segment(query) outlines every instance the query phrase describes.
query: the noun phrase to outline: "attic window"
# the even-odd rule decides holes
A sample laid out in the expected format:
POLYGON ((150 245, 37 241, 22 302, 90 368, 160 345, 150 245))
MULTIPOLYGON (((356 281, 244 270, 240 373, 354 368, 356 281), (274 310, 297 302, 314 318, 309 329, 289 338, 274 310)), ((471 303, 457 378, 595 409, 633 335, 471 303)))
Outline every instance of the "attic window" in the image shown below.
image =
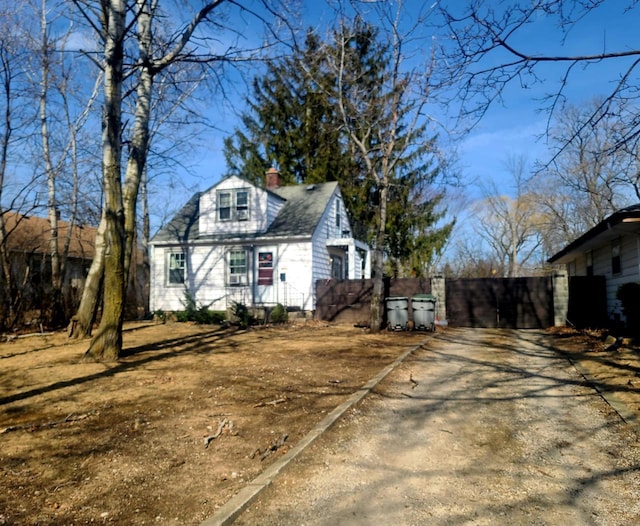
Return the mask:
POLYGON ((245 221, 249 219, 249 194, 248 190, 242 189, 219 191, 217 194, 218 210, 218 219, 221 221, 245 221))

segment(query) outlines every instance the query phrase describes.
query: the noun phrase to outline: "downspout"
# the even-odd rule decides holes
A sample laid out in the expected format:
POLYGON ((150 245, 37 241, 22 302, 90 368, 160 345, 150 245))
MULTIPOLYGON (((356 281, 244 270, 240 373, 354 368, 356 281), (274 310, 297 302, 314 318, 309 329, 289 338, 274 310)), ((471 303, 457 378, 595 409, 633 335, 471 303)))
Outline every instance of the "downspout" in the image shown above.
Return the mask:
POLYGON ((257 284, 256 275, 256 267, 255 263, 256 259, 255 250, 255 245, 250 245, 251 263, 250 261, 252 271, 251 274, 251 296, 252 300, 251 305, 254 309, 256 305, 256 282, 257 284))

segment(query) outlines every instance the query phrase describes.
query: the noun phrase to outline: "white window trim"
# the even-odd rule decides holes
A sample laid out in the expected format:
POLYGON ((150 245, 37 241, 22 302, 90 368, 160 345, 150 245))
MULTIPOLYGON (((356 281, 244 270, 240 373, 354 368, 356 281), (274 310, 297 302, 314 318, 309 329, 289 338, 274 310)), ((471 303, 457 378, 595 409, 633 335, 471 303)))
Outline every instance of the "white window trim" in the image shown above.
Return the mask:
POLYGON ((183 287, 186 282, 187 264, 187 259, 186 254, 184 250, 170 250, 166 252, 165 261, 165 285, 168 287, 183 287), (177 255, 183 255, 183 278, 181 282, 177 283, 171 281, 171 267, 172 257, 177 255))
POLYGON ((218 221, 225 222, 246 221, 250 219, 251 195, 248 188, 234 188, 236 189, 218 190, 216 194, 216 198, 217 212, 216 216, 218 221), (221 205, 220 207, 221 195, 230 193, 230 211, 229 218, 225 219, 220 217, 221 205), (242 205, 242 208, 239 207, 238 200, 238 194, 246 192, 246 205, 242 205))
POLYGON ((229 248, 226 254, 226 263, 227 265, 225 278, 227 286, 237 287, 238 286, 248 286, 249 284, 248 279, 250 262, 249 259, 249 251, 245 248, 229 248), (245 272, 242 274, 237 273, 235 274, 231 274, 231 252, 243 252, 245 256, 245 272))

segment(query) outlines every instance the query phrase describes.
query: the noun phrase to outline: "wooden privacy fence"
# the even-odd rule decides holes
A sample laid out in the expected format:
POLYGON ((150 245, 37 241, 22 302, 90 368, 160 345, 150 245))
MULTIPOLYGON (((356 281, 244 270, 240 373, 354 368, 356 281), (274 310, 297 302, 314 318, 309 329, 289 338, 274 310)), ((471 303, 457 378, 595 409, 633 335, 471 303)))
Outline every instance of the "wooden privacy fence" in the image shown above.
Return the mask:
POLYGON ((498 328, 546 328, 554 325, 554 303, 552 281, 551 277, 535 277, 537 278, 471 279, 446 280, 446 309, 448 322, 451 326, 498 328))
MULTIPOLYGON (((321 280, 316 282, 316 317, 321 320, 364 325, 368 325, 370 316, 370 302, 373 285, 371 280, 346 280, 342 281, 330 280, 321 280)), ((395 296, 410 297, 420 293, 432 293, 431 278, 408 278, 406 279, 384 279, 384 298, 395 296)))
MULTIPOLYGON (((451 326, 499 328, 545 328, 556 325, 564 325, 567 319, 573 325, 580 327, 606 327, 607 323, 604 277, 568 278, 563 273, 552 276, 520 278, 449 279, 440 278, 406 279, 386 279, 384 287, 384 297, 411 297, 417 294, 430 293, 437 297, 436 318, 447 321, 451 326)), ((371 280, 351 280, 341 281, 330 280, 316 282, 316 317, 322 320, 367 325, 370 317, 371 280)))

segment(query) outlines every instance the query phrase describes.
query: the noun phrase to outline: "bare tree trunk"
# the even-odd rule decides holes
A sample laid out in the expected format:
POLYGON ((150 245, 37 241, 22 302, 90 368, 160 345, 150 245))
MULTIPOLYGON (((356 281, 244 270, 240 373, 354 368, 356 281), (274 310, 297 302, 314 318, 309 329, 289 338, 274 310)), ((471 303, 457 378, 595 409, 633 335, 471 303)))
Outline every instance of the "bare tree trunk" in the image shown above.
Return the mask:
POLYGON ((141 241, 142 259, 143 274, 142 278, 143 282, 143 286, 142 293, 144 301, 144 310, 145 316, 149 314, 150 286, 150 268, 149 251, 150 229, 150 219, 147 186, 148 182, 147 177, 147 171, 146 166, 142 173, 141 188, 142 218, 142 237, 141 241))
POLYGON ((376 235, 375 244, 372 255, 373 287, 371 302, 370 319, 370 328, 371 332, 379 332, 382 328, 384 309, 384 263, 383 259, 386 234, 387 208, 388 194, 388 176, 384 173, 381 178, 380 187, 380 203, 378 213, 378 220, 380 221, 376 235))
POLYGON ((122 331, 126 282, 125 281, 125 241, 124 212, 121 179, 121 119, 125 18, 125 0, 109 0, 102 3, 106 12, 104 97, 103 148, 103 184, 105 200, 104 206, 106 221, 104 244, 105 250, 104 294, 103 311, 100 325, 85 355, 87 359, 102 360, 118 360, 122 347, 122 331))
POLYGON ((63 319, 62 282, 58 236, 59 232, 58 224, 59 216, 56 193, 56 184, 57 174, 52 161, 48 124, 48 109, 47 100, 50 88, 49 81, 51 70, 50 42, 48 32, 46 0, 42 0, 40 17, 41 29, 40 52, 41 74, 39 99, 40 121, 40 130, 42 145, 42 151, 47 179, 49 235, 49 251, 51 274, 51 288, 49 292, 51 305, 50 322, 57 326, 63 319))
MULTIPOLYGON (((103 204, 101 219, 96 234, 96 238, 94 242, 94 254, 90 268, 84 284, 80 303, 75 314, 70 321, 69 330, 69 338, 81 339, 90 337, 95 320, 102 287, 104 270, 104 237, 106 226, 106 221, 103 204)), ((82 114, 73 123, 70 114, 66 88, 61 90, 64 103, 66 123, 70 131, 70 143, 72 168, 73 172, 72 209, 64 250, 63 267, 66 263, 66 255, 68 254, 72 233, 71 229, 76 223, 78 208, 79 178, 77 144, 77 134, 86 120, 99 92, 100 76, 96 80, 92 95, 82 114)))
POLYGON ((142 65, 136 91, 136 105, 134 126, 127 165, 123 197, 125 216, 125 234, 126 238, 125 255, 125 279, 128 280, 136 236, 136 207, 141 178, 144 171, 149 144, 149 125, 151 110, 151 102, 153 83, 153 76, 151 70, 151 33, 152 13, 144 0, 137 0, 138 8, 138 37, 140 60, 142 65))
POLYGON ((129 272, 136 239, 136 204, 141 176, 145 166, 149 143, 149 123, 151 111, 151 97, 154 75, 177 60, 199 24, 207 19, 209 13, 225 0, 216 0, 206 3, 197 13, 176 40, 175 46, 157 61, 151 57, 152 34, 151 25, 158 2, 146 0, 136 0, 137 39, 140 57, 137 62, 140 74, 136 88, 136 111, 124 186, 121 179, 121 127, 123 64, 126 4, 125 0, 104 0, 101 2, 104 15, 101 21, 105 45, 104 92, 105 104, 103 128, 103 186, 105 198, 105 217, 104 299, 101 323, 85 356, 97 360, 118 359, 122 345, 122 327, 124 316, 124 306, 129 272))
POLYGON ((7 321, 13 317, 13 312, 11 264, 6 243, 6 230, 2 206, 2 197, 6 173, 10 140, 12 129, 12 90, 11 81, 12 77, 11 64, 9 52, 0 41, 0 61, 2 85, 2 96, 5 109, 2 123, 4 130, 1 137, 0 150, 0 265, 2 273, 0 280, 0 290, 2 294, 0 301, 0 328, 7 325, 7 321))
POLYGON ((105 262, 105 242, 106 216, 104 211, 97 231, 95 243, 94 256, 83 289, 81 301, 76 314, 72 319, 69 328, 69 337, 75 339, 83 339, 91 336, 92 328, 96 318, 98 303, 104 275, 105 262))

